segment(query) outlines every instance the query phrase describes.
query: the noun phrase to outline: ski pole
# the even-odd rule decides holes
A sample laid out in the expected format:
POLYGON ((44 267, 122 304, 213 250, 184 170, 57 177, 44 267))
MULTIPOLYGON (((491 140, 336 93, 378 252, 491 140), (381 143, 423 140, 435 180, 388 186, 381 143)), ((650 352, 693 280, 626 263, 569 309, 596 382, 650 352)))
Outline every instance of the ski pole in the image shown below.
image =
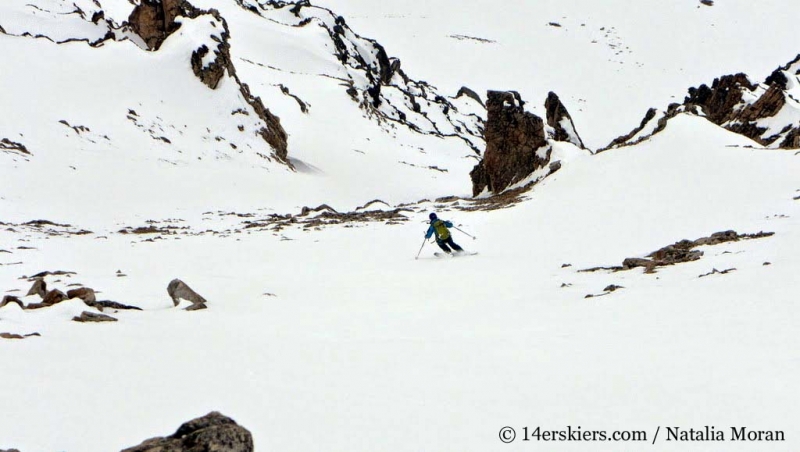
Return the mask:
POLYGON ((455 227, 453 228, 459 231, 472 238, 473 238, 474 241, 477 237, 471 235, 462 230, 457 227, 455 227))
POLYGON ((418 259, 419 255, 420 255, 422 250, 424 246, 427 241, 427 239, 426 237, 423 241, 423 242, 416 257, 415 256, 415 260, 418 259))

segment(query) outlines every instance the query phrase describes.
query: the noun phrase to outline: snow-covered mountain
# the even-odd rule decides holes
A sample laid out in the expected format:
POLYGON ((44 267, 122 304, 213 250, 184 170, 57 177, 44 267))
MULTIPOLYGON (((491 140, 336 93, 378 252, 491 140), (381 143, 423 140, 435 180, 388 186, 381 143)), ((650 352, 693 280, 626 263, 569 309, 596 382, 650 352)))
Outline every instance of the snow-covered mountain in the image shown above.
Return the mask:
POLYGON ((800 193, 798 46, 791 1, 668 2, 649 0, 612 2, 324 0, 5 0, 0 6, 0 268, 0 449, 90 451, 123 450, 212 411, 223 412, 251 432, 256 450, 497 450, 527 446, 557 450, 706 450, 797 451, 797 341, 800 193), (536 429, 644 432, 642 441, 522 441, 536 429), (475 255, 436 258, 437 245, 423 241, 430 211, 454 223, 453 239, 475 255), (668 441, 668 428, 703 432, 706 425, 723 434, 723 441, 668 441), (785 435, 784 441, 733 440, 735 429, 785 435))

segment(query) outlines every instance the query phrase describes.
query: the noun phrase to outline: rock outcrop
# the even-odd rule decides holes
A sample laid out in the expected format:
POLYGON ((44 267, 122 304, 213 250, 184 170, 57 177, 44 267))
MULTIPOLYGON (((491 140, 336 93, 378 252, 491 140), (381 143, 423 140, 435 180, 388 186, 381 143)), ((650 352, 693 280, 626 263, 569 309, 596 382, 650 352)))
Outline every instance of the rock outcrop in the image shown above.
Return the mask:
POLYGON ((168 36, 177 30, 181 26, 175 22, 175 18, 182 15, 186 16, 194 8, 184 0, 141 0, 131 13, 127 22, 135 33, 140 36, 150 50, 158 50, 168 36))
POLYGON ((589 272, 601 270, 622 271, 640 267, 644 268, 646 273, 653 273, 657 267, 667 266, 699 260, 704 255, 703 251, 694 249, 701 246, 708 246, 731 242, 769 237, 773 236, 774 232, 761 232, 753 234, 740 234, 733 230, 729 230, 715 233, 710 236, 692 240, 685 239, 657 250, 649 254, 645 258, 631 257, 624 259, 621 266, 603 267, 597 267, 581 270, 581 272, 589 272))
POLYGON ((320 44, 340 62, 343 78, 342 85, 348 94, 367 115, 387 131, 399 125, 418 133, 462 140, 478 155, 482 149, 483 107, 477 95, 473 97, 462 91, 455 97, 444 96, 437 88, 424 81, 412 79, 404 70, 399 59, 391 57, 383 46, 375 40, 360 35, 349 26, 343 17, 328 9, 313 5, 306 0, 293 1, 236 0, 241 7, 270 21, 273 25, 279 23, 287 27, 287 33, 291 28, 318 27, 327 33, 329 40, 320 44))
POLYGON ((600 151, 618 147, 633 145, 645 140, 663 130, 666 126, 668 120, 680 113, 686 113, 701 116, 730 131, 747 137, 761 145, 772 148, 795 149, 800 148, 800 54, 794 60, 776 70, 762 83, 753 83, 747 75, 741 73, 719 77, 709 86, 704 84, 690 89, 682 104, 671 104, 656 121, 656 109, 650 109, 639 127, 628 134, 617 138, 600 151))
POLYGON ((192 303, 191 310, 203 309, 197 305, 205 306, 207 302, 206 299, 201 296, 192 289, 185 283, 179 279, 173 279, 169 284, 167 288, 168 294, 172 299, 175 306, 177 306, 182 298, 192 303))
POLYGON ((21 143, 15 142, 10 140, 6 138, 2 138, 0 141, 0 150, 5 151, 13 151, 28 155, 31 155, 26 146, 21 143))
POLYGON ((585 146, 576 129, 572 118, 566 108, 557 95, 553 92, 549 92, 548 96, 545 102, 547 124, 554 129, 554 134, 553 138, 557 141, 569 142, 585 150, 585 146))
POLYGON ((121 452, 253 452, 254 445, 251 433, 246 429, 240 426, 232 419, 217 412, 213 412, 204 416, 185 423, 173 434, 169 436, 149 439, 137 446, 125 449, 121 452))
POLYGON ((525 110, 523 102, 518 92, 489 91, 487 95, 487 118, 484 134, 486 150, 481 161, 470 173, 473 184, 473 195, 476 196, 486 189, 493 193, 499 193, 515 182, 519 182, 537 170, 549 164, 550 152, 545 131, 544 121, 539 117, 525 110))
POLYGON ((190 60, 191 68, 198 79, 211 89, 216 89, 220 81, 226 74, 235 80, 243 97, 265 125, 257 132, 272 148, 278 160, 290 166, 288 158, 288 135, 280 123, 280 119, 269 111, 259 97, 252 95, 248 85, 239 79, 230 55, 230 33, 227 22, 216 9, 202 10, 195 7, 186 0, 142 0, 128 18, 129 25, 146 44, 149 50, 156 51, 169 36, 181 27, 176 18, 183 17, 194 19, 208 19, 219 32, 217 36, 210 36, 207 42, 200 44, 192 54, 190 60))

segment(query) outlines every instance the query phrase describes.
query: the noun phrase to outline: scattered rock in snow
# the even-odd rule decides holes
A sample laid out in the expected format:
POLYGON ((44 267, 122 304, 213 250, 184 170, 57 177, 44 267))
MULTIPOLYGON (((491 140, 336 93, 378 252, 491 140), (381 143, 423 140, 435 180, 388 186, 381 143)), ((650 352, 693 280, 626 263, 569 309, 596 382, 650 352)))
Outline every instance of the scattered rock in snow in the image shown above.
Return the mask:
POLYGON ((88 306, 95 308, 101 311, 105 309, 124 310, 137 310, 141 311, 142 309, 139 307, 127 305, 120 303, 108 300, 101 300, 103 301, 85 302, 88 306))
POLYGON ((694 261, 700 259, 704 253, 693 248, 737 241, 769 237, 775 232, 761 232, 753 234, 739 234, 732 230, 715 233, 708 237, 704 237, 693 241, 689 240, 683 240, 662 248, 649 254, 646 258, 627 258, 623 261, 622 266, 602 267, 597 267, 580 270, 580 272, 590 272, 602 270, 615 271, 622 271, 640 267, 645 268, 645 273, 654 273, 656 267, 672 265, 679 263, 694 261))
POLYGON ((726 274, 730 272, 738 270, 735 268, 730 268, 720 271, 713 267, 712 271, 704 274, 699 275, 700 278, 708 276, 715 274, 726 274))
POLYGON ((119 320, 115 318, 104 314, 94 313, 85 311, 79 316, 73 317, 72 321, 83 323, 115 322, 119 320))
POLYGON ((292 98, 297 102, 302 113, 308 113, 310 106, 309 104, 296 95, 291 93, 288 87, 287 87, 282 84, 277 84, 283 94, 292 98))
POLYGON ((465 35, 455 34, 457 35, 449 35, 448 37, 459 40, 469 40, 481 43, 487 44, 496 43, 496 41, 489 39, 471 36, 465 35))
POLYGON ((67 291, 67 295, 68 299, 79 298, 86 303, 92 303, 96 302, 96 297, 95 292, 92 288, 81 287, 83 288, 73 289, 67 291))
POLYGON ((4 307, 5 306, 10 303, 16 303, 20 308, 24 308, 24 304, 23 303, 18 297, 10 295, 5 295, 0 303, 0 308, 4 307))
POLYGON ((0 151, 5 151, 9 152, 13 151, 28 155, 32 155, 23 144, 16 142, 10 140, 6 138, 2 138, 0 141, 0 151))
MULTIPOLYGON (((207 303, 207 300, 198 294, 185 283, 179 279, 174 279, 168 284, 167 290, 169 295, 172 299, 175 306, 179 304, 181 298, 190 302, 194 305, 207 303)), ((203 308, 194 308, 198 310, 203 308)))
POLYGON ((43 298, 42 304, 45 306, 51 306, 55 304, 59 303, 65 300, 69 299, 65 293, 57 289, 53 289, 48 292, 43 298))
POLYGON ((185 423, 173 434, 169 436, 149 439, 137 446, 125 449, 121 452, 198 452, 203 451, 236 452, 253 452, 254 446, 251 433, 246 429, 240 426, 233 420, 217 412, 212 412, 207 415, 185 423))
POLYGON ((613 285, 609 285, 602 290, 605 292, 613 292, 619 289, 625 288, 624 287, 612 284, 613 285))
MULTIPOLYGON (((9 339, 24 339, 30 337, 40 337, 41 335, 37 332, 23 335, 11 333, 3 332, 5 333, 0 333, 0 338, 9 339)), ((11 450, 7 452, 10 452, 16 450, 14 449, 11 450)), ((0 452, 4 452, 1 449, 0 452)))
POLYGON ((67 271, 63 271, 59 270, 54 272, 48 271, 40 272, 31 276, 26 278, 30 281, 34 281, 37 278, 43 278, 46 276, 65 276, 69 277, 78 273, 67 271))
POLYGON ((714 1, 712 0, 700 0, 700 3, 707 6, 712 6, 714 5, 714 1))
POLYGON ((37 294, 44 299, 47 293, 47 287, 46 283, 42 277, 36 277, 33 284, 25 296, 29 296, 37 294))

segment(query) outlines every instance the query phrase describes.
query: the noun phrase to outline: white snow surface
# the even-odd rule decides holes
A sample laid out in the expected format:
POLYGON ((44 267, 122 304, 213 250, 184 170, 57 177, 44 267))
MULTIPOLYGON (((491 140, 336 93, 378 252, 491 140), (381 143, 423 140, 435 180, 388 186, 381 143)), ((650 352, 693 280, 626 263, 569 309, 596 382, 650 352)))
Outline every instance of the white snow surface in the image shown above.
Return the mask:
MULTIPOLYGON (((38 310, 22 310, 13 303, 0 308, 0 333, 42 334, 22 340, 0 339, 0 447, 30 452, 119 450, 174 431, 181 423, 217 409, 252 431, 257 450, 334 451, 640 450, 793 451, 800 449, 797 331, 800 260, 800 156, 791 151, 754 148, 751 141, 695 116, 678 114, 661 133, 640 144, 591 155, 565 143, 553 143, 552 159, 566 163, 508 209, 465 211, 466 201, 427 201, 409 205, 407 223, 347 223, 323 227, 247 228, 245 223, 326 203, 341 212, 381 199, 367 208, 390 211, 399 203, 470 194, 469 172, 477 158, 464 141, 421 134, 367 117, 349 97, 341 79, 357 78, 322 44, 328 34, 318 27, 286 27, 240 8, 234 0, 196 0, 196 7, 217 7, 231 28, 231 51, 239 76, 282 122, 295 171, 269 157, 272 149, 255 133, 261 125, 229 76, 211 91, 193 75, 188 59, 209 34, 208 24, 189 20, 154 53, 127 41, 109 41, 94 49, 83 42, 57 43, 20 35, 45 33, 54 38, 95 36, 92 24, 72 14, 33 16, 29 4, 69 7, 68 2, 15 1, 0 5, 0 52, 6 57, 0 82, 0 137, 25 144, 32 155, 0 151, 0 292, 35 304, 27 277, 45 270, 75 273, 45 278, 49 288, 93 287, 98 298, 142 307, 143 311, 104 310, 119 322, 81 325, 69 319, 89 309, 76 299, 38 310), (683 239, 695 239, 733 228, 739 233, 774 232, 772 237, 704 247, 702 259, 656 271, 578 272, 582 268, 617 265, 683 239), (645 430, 647 443, 501 443, 497 432, 505 426, 563 430, 568 425, 586 430, 645 430), (706 427, 785 431, 787 441, 774 443, 723 442, 686 444, 664 441, 665 426, 706 427), (421 245, 430 210, 455 223, 454 239, 477 256, 435 259, 435 245, 421 245), (179 277, 208 300, 209 309, 190 313, 173 306, 165 287, 179 277), (120 234, 119 229, 150 225, 175 228, 171 234, 120 234), (278 85, 287 87, 311 107, 307 114, 278 85), (72 226, 25 226, 38 218, 72 226), (625 288, 594 298, 612 283, 625 288), (85 227, 93 234, 68 235, 85 227)), ((637 126, 645 109, 681 99, 686 88, 740 70, 759 80, 798 52, 790 2, 729 0, 707 7, 695 2, 497 2, 321 0, 361 35, 377 39, 407 72, 452 95, 464 84, 484 96, 486 89, 517 89, 537 114, 549 89, 561 96, 587 146, 597 148, 637 126), (450 35, 480 37, 493 42, 454 38, 450 35)), ((108 21, 120 25, 134 5, 102 0, 108 21)), ((485 114, 474 102, 462 100, 461 114, 485 114)), ((94 2, 75 2, 89 15, 94 2)))

